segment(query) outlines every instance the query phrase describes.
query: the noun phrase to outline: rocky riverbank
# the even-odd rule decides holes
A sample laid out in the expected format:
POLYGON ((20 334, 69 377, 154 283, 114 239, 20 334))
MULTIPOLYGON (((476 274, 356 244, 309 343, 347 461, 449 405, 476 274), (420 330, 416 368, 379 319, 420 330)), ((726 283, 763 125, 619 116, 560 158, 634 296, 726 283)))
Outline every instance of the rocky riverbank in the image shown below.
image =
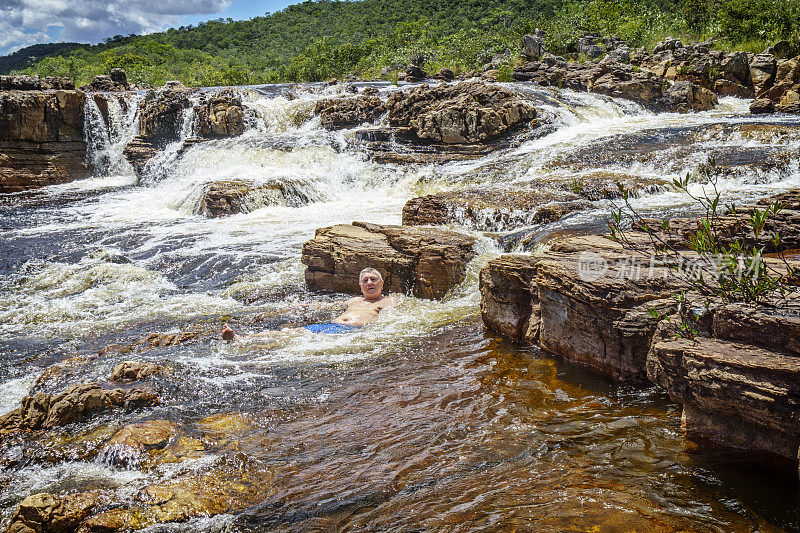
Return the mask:
MULTIPOLYGON (((773 453, 796 460, 800 444, 800 409, 796 408, 800 391, 794 384, 800 376, 800 361, 793 338, 800 323, 800 294, 792 290, 772 306, 736 303, 699 294, 683 273, 696 255, 686 250, 678 257, 657 253, 655 243, 666 243, 677 248, 687 245, 683 231, 676 228, 697 227, 697 219, 678 219, 673 229, 653 241, 648 233, 627 233, 628 247, 604 236, 572 237, 554 241, 545 251, 531 255, 506 255, 492 261, 481 271, 482 317, 487 328, 521 343, 535 345, 618 380, 639 382, 650 381, 664 388, 675 402, 683 403, 683 425, 688 434, 730 445, 773 453)), ((777 233, 791 237, 774 250, 783 251, 795 246, 791 236, 797 234, 797 191, 762 200, 758 208, 780 201, 785 207, 760 237, 767 241, 777 233)), ((744 208, 737 214, 721 220, 717 229, 726 239, 756 242, 744 221, 752 209, 744 208)), ((765 259, 766 264, 782 272, 788 287, 796 285, 791 269, 800 267, 800 262, 789 258, 787 263, 774 257, 765 259)))

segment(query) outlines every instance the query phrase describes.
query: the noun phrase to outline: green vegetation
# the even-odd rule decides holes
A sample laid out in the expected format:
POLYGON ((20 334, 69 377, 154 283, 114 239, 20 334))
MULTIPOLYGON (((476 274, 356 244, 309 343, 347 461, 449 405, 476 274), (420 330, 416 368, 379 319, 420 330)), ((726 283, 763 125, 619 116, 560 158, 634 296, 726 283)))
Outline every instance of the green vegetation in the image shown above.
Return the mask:
MULTIPOLYGON (((658 231, 643 221, 643 217, 629 203, 630 194, 620 183, 620 192, 626 205, 613 211, 608 225, 611 237, 624 245, 635 246, 627 237, 622 227, 627 219, 632 227, 650 234, 651 243, 674 267, 678 276, 700 293, 733 302, 766 303, 793 291, 785 281, 796 274, 782 251, 777 254, 783 265, 778 269, 763 260, 765 246, 747 245, 737 235, 745 236, 754 242, 760 242, 766 237, 765 226, 784 208, 780 202, 751 210, 749 217, 741 219, 741 228, 732 236, 732 230, 738 223, 723 223, 723 216, 738 214, 734 205, 723 207, 720 203, 722 195, 718 187, 718 173, 715 162, 712 158, 708 164, 701 166, 695 176, 690 173, 683 179, 675 179, 673 185, 689 197, 703 212, 698 221, 697 228, 688 235, 685 244, 693 254, 688 254, 666 242, 658 231), (702 193, 696 194, 689 189, 692 182, 702 183, 702 193)), ((768 239, 775 250, 781 250, 781 235, 776 231, 768 239)), ((669 232, 670 224, 665 218, 662 229, 669 232)))
MULTIPOLYGON (((800 0, 489 0, 380 0, 338 1, 322 0, 299 3, 279 12, 245 21, 215 20, 145 36, 116 36, 96 46, 53 45, 37 50, 26 49, 0 60, 0 72, 16 69, 20 72, 73 77, 79 85, 117 66, 125 69, 132 82, 157 86, 173 78, 189 85, 251 84, 284 81, 315 81, 350 75, 368 78, 393 77, 392 70, 407 65, 411 55, 420 54, 426 58, 425 69, 431 73, 446 67, 457 73, 479 68, 496 54, 509 49, 512 58, 518 57, 522 36, 538 27, 546 31, 549 50, 562 55, 586 31, 618 36, 636 46, 649 46, 669 35, 689 39, 719 38, 723 47, 761 50, 779 38, 796 38, 800 30, 800 0), (25 65, 31 56, 38 58, 33 65, 25 65)), ((508 79, 511 66, 507 64, 501 74, 508 79)))

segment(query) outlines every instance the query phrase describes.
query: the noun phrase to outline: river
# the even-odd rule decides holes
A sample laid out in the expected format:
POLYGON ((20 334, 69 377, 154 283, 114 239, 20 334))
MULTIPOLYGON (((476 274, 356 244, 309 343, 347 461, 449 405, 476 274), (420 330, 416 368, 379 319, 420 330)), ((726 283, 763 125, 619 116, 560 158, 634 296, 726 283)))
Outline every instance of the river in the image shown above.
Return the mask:
MULTIPOLYGON (((224 471, 231 456, 268 475, 255 504, 243 511, 148 528, 152 531, 444 530, 627 531, 800 531, 800 500, 796 478, 784 463, 686 439, 680 431, 680 408, 656 388, 621 386, 533 348, 519 348, 483 330, 479 315, 478 270, 504 251, 527 251, 536 245, 513 230, 472 223, 480 254, 471 262, 466 280, 439 302, 399 296, 400 303, 363 330, 343 335, 300 334, 280 329, 318 319, 336 296, 312 293, 305 288, 299 250, 319 227, 353 221, 399 224, 404 203, 413 197, 464 187, 552 187, 601 177, 666 184, 715 156, 723 172, 720 184, 726 201, 742 201, 800 186, 800 118, 749 116, 747 101, 724 97, 714 111, 689 114, 654 114, 633 103, 594 95, 508 84, 536 101, 544 126, 515 138, 510 146, 472 161, 398 165, 373 161, 357 142, 356 129, 328 132, 311 115, 315 101, 341 87, 250 87, 243 100, 254 116, 241 137, 204 142, 180 152, 181 141, 166 149, 138 180, 121 150, 136 133, 136 95, 128 95, 127 105, 110 105, 110 124, 104 124, 90 98, 87 104, 89 157, 96 168, 93 178, 0 198, 0 414, 12 411, 51 365, 62 364, 68 371, 40 382, 37 390, 57 391, 74 382, 107 381, 110 369, 120 361, 139 358, 169 366, 170 373, 154 380, 162 405, 138 411, 113 411, 31 442, 5 441, 1 449, 0 503, 5 521, 24 497, 37 492, 103 490, 118 505, 128 505, 141 487, 213 468, 224 471), (111 463, 98 442, 72 438, 151 418, 176 421, 181 435, 206 439, 202 454, 146 468, 111 463), (255 198, 250 212, 221 218, 197 215, 204 188, 211 181, 242 178, 281 185, 282 195, 255 198), (175 332, 202 329, 200 340, 128 354, 96 355, 105 345, 130 343, 155 332, 175 332), (229 345, 213 337, 224 321, 230 321, 242 339, 229 345), (226 415, 231 422, 217 439, 209 438, 208 424, 226 415)), ((653 186, 632 200, 638 209, 659 214, 691 213, 689 198, 664 186, 653 186)), ((600 199, 592 208, 545 227, 527 227, 524 234, 599 230, 611 206, 600 199)), ((187 113, 183 137, 192 136, 192 113, 187 113)), ((384 94, 396 88, 378 84, 384 94)))

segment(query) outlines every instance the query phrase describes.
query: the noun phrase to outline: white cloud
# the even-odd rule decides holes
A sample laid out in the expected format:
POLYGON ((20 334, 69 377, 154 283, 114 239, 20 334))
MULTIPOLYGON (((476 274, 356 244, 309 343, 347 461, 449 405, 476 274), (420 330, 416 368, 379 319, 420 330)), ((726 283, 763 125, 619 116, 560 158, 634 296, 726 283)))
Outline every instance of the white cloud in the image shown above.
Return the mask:
POLYGON ((0 0, 0 54, 6 54, 22 47, 41 42, 64 41, 97 42, 114 35, 151 33, 179 23, 182 16, 219 13, 229 7, 231 0, 14 0, 0 0))

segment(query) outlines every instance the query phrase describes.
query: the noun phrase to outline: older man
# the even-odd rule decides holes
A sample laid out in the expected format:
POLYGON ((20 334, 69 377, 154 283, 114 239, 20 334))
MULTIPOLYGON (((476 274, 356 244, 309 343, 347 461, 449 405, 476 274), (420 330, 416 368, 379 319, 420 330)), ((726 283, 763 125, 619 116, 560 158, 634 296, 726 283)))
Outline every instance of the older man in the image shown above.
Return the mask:
MULTIPOLYGON (((355 297, 346 301, 346 310, 330 322, 307 325, 303 328, 315 333, 344 333, 365 325, 376 317, 382 310, 395 304, 396 300, 391 296, 383 296, 383 290, 384 282, 381 275, 376 269, 367 267, 359 273, 359 285, 362 293, 362 297, 355 297)), ((225 323, 222 333, 222 340, 231 341, 235 336, 235 332, 225 323)))

